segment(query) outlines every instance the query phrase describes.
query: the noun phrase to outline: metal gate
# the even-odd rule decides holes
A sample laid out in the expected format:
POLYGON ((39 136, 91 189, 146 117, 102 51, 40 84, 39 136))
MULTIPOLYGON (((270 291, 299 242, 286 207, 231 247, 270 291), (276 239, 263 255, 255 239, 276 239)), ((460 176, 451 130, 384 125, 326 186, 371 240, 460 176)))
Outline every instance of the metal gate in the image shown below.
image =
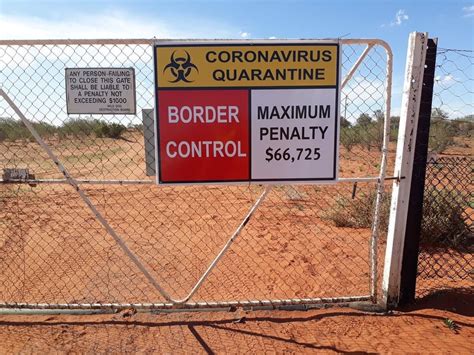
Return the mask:
POLYGON ((3 171, 0 188, 0 308, 52 309, 56 308, 103 309, 133 307, 139 309, 181 308, 272 307, 329 303, 378 302, 381 268, 388 223, 390 188, 386 171, 393 168, 396 138, 390 131, 390 106, 392 71, 392 54, 389 46, 381 40, 340 39, 342 51, 340 181, 335 185, 157 186, 149 171, 150 157, 145 151, 152 139, 145 115, 154 105, 153 40, 92 40, 0 41, 0 166, 3 171), (137 115, 66 115, 64 71, 66 67, 134 67, 136 75, 137 115))

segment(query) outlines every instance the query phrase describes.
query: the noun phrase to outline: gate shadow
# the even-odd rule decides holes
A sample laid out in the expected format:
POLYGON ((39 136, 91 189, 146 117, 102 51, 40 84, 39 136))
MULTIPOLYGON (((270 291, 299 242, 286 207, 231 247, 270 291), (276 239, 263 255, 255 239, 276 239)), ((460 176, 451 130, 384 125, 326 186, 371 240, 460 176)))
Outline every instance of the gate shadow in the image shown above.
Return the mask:
MULTIPOLYGON (((81 352, 194 352, 198 351, 210 354, 217 352, 284 351, 332 351, 344 353, 357 353, 381 350, 374 345, 374 338, 386 343, 382 349, 390 349, 390 343, 397 344, 399 337, 426 336, 421 330, 413 327, 397 329, 398 334, 392 334, 386 324, 396 324, 397 318, 404 317, 416 318, 412 322, 417 325, 422 319, 438 320, 440 327, 445 318, 441 316, 416 312, 420 307, 410 311, 381 314, 365 313, 351 310, 339 311, 309 311, 314 314, 299 312, 279 312, 275 315, 253 315, 249 313, 240 318, 230 313, 208 315, 198 314, 203 320, 192 320, 193 315, 186 314, 178 316, 189 319, 165 320, 156 318, 170 318, 170 315, 138 314, 127 319, 121 314, 113 315, 114 319, 105 319, 101 316, 51 316, 36 320, 17 316, 12 320, 0 318, 0 335, 3 339, 0 348, 10 352, 70 351, 81 352), (382 328, 386 334, 382 336, 377 326, 380 322, 385 324, 382 328)), ((419 351, 419 344, 412 342, 403 342, 403 351, 419 351)), ((473 324, 456 319, 456 325, 473 330, 473 324)))
POLYGON ((429 308, 447 311, 470 317, 474 317, 474 287, 463 287, 461 288, 454 288, 439 290, 437 290, 423 297, 416 299, 414 303, 398 308, 399 311, 408 312, 425 309, 429 309, 429 308))

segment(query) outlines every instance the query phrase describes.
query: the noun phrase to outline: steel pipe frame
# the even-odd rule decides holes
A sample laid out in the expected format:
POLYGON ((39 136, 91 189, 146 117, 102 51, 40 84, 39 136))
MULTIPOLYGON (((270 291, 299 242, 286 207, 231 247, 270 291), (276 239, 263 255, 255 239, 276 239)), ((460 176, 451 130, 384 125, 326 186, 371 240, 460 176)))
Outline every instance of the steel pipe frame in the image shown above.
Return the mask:
MULTIPOLYGON (((148 180, 76 180, 72 178, 64 167, 37 133, 34 128, 13 103, 1 89, 0 94, 6 99, 20 117, 37 141, 45 150, 58 167, 66 179, 43 179, 23 181, 21 183, 66 183, 72 185, 109 233, 154 286, 173 306, 180 305, 192 305, 188 301, 197 290, 210 272, 247 223, 258 206, 264 200, 271 188, 267 188, 253 206, 241 224, 228 241, 187 297, 181 300, 173 300, 156 282, 146 269, 102 216, 79 187, 78 184, 151 184, 155 182, 148 180)), ((378 177, 354 178, 340 178, 339 182, 377 181, 377 194, 372 227, 370 251, 371 257, 371 271, 370 284, 371 292, 370 301, 375 302, 377 298, 376 288, 377 278, 377 244, 381 205, 384 193, 384 181, 388 179, 386 175, 390 121, 393 54, 389 45, 384 41, 377 39, 338 39, 338 43, 347 45, 356 44, 367 44, 366 48, 349 72, 343 83, 342 87, 348 82, 370 50, 376 45, 382 46, 387 53, 386 77, 384 134, 380 172, 378 177)), ((119 39, 115 40, 105 39, 88 40, 83 38, 82 40, 0 40, 0 45, 36 46, 47 45, 131 45, 153 45, 158 40, 154 39, 119 39)), ((13 183, 10 181, 0 181, 2 183, 13 183)), ((279 300, 272 300, 276 305, 279 300)), ((0 303, 0 307, 8 305, 0 303)), ((309 302, 313 299, 303 299, 309 302)), ((397 177, 390 177, 390 179, 397 179, 397 177)), ((313 300, 326 300, 321 298, 313 300)))

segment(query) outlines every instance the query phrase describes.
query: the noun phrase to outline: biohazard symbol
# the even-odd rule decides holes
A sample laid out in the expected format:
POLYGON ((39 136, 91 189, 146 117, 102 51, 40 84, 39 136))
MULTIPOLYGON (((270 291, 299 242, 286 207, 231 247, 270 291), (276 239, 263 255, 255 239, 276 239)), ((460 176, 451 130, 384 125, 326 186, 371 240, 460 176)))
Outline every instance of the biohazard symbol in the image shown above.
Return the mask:
POLYGON ((191 62, 191 58, 188 52, 185 50, 186 57, 175 57, 176 51, 174 51, 171 56, 169 65, 168 63, 164 68, 163 71, 164 72, 169 69, 175 78, 176 79, 168 82, 174 83, 182 81, 189 83, 193 81, 186 79, 191 73, 194 68, 198 72, 199 72, 197 67, 191 62))

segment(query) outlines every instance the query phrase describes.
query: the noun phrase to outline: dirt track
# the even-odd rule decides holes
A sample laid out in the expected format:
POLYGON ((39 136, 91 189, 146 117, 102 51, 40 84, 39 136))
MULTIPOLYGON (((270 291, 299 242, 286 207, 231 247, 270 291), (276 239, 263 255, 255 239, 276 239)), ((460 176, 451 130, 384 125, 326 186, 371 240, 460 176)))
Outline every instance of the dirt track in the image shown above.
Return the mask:
MULTIPOLYGON (((337 228, 320 220, 318 198, 322 194, 312 188, 301 188, 297 190, 275 189, 197 294, 195 299, 203 301, 368 295, 369 253, 369 229, 337 228), (291 193, 300 195, 297 201, 287 197, 291 193)), ((0 246, 5 266, 0 274, 4 300, 31 302, 158 302, 164 300, 150 285, 83 205, 82 201, 67 187, 36 187, 34 195, 26 191, 19 199, 9 200, 11 210, 20 209, 22 213, 12 215, 0 246)), ((160 189, 152 187, 96 187, 87 189, 88 194, 131 248, 146 264, 155 276, 174 297, 184 297, 201 275, 239 223, 261 189, 253 191, 246 188, 160 189), (191 220, 188 215, 199 215, 191 220)))
MULTIPOLYGON (((369 294, 369 250, 370 228, 340 228, 325 217, 336 205, 341 197, 351 198, 353 184, 328 186, 275 187, 238 238, 192 300, 201 301, 302 298, 309 297, 361 296, 369 294)), ((0 187, 0 197, 4 223, 0 223, 0 248, 2 267, 0 271, 0 300, 15 302, 77 303, 100 302, 163 302, 163 298, 128 259, 69 185, 47 184, 34 187, 22 185, 4 185, 0 187)), ((81 185, 86 193, 105 218, 162 285, 175 299, 186 296, 231 235, 263 190, 262 186, 211 186, 167 187, 152 185, 95 185, 81 185)), ((48 142, 75 178, 100 179, 144 179, 143 138, 135 133, 123 140, 101 139, 52 140, 48 142)), ((57 170, 35 143, 7 143, 0 147, 0 163, 6 166, 28 166, 37 178, 59 178, 57 170)), ((380 153, 364 151, 357 147, 351 152, 342 152, 341 175, 358 176, 362 174, 377 174, 380 153)), ((354 198, 358 199, 374 189, 374 183, 360 183, 354 198)), ((381 261, 384 246, 382 237, 378 249, 381 261)))
MULTIPOLYGON (((201 314, 112 316, 62 317, 0 317, 1 349, 10 352, 78 351, 83 352, 153 351, 172 352, 218 351, 223 352, 320 350, 325 351, 443 351, 467 352, 472 346, 472 311, 462 314, 427 309, 393 316, 365 315, 354 311, 334 309, 322 311, 301 312, 209 313, 201 314), (442 319, 447 317, 454 319, 461 327, 457 334, 445 327, 442 319), (234 322, 244 316, 246 322, 234 322)), ((339 197, 352 198, 353 184, 340 184, 336 186, 276 187, 192 301, 209 301, 369 295, 369 228, 341 228, 323 217, 340 202, 339 197)), ((162 298, 127 259, 73 190, 68 185, 7 185, 0 188, 0 300, 10 302, 82 303, 95 302, 162 302, 162 298)), ((108 186, 82 186, 97 208, 174 298, 185 296, 229 237, 262 190, 260 186, 221 187, 108 186)), ((143 178, 142 145, 114 141, 98 150, 84 145, 79 149, 61 142, 62 158, 76 178, 143 178)), ((344 177, 377 174, 377 153, 364 152, 363 157, 356 152, 342 152, 344 177)), ((7 159, 1 163, 13 165, 26 160, 42 178, 59 177, 53 169, 29 144, 16 147, 16 156, 3 155, 7 159)), ((372 189, 373 184, 360 183, 355 194, 356 200, 372 189)), ((384 257, 383 232, 378 248, 380 263, 384 257)))
MULTIPOLYGON (((249 223, 194 297, 194 301, 277 299, 315 297, 358 296, 369 294, 369 250, 370 228, 341 228, 325 216, 343 203, 360 199, 375 188, 373 183, 359 183, 355 191, 352 183, 324 186, 307 185, 275 187, 249 223)), ((8 302, 75 303, 102 302, 162 302, 163 298, 128 259, 69 185, 47 184, 34 187, 23 185, 0 185, 0 263, 0 300, 8 302)), ((263 189, 259 186, 211 186, 167 187, 151 185, 97 185, 82 185, 92 202, 166 290, 175 298, 185 297, 233 232, 263 189)), ((49 142, 75 178, 144 179, 143 142, 139 135, 131 134, 124 140, 99 139, 49 142)), ((41 178, 58 177, 56 170, 35 143, 4 143, 0 148, 1 164, 5 166, 27 166, 41 178)), ((341 176, 377 175, 379 153, 355 147, 351 152, 341 150, 341 176)), ((378 244, 379 266, 383 260, 385 234, 383 229, 378 244)), ((391 155, 388 171, 393 163, 391 155)))
POLYGON ((336 308, 323 310, 283 312, 285 311, 187 314, 137 314, 130 316, 125 312, 114 315, 74 316, 0 316, 0 352, 13 353, 126 353, 130 352, 149 353, 300 353, 304 352, 343 353, 445 353, 470 354, 474 346, 473 298, 456 294, 431 300, 403 312, 395 312, 389 315, 367 314, 353 310, 336 308), (444 319, 452 319, 457 326, 454 330, 448 329, 444 319), (451 310, 443 310, 447 300, 451 310))

